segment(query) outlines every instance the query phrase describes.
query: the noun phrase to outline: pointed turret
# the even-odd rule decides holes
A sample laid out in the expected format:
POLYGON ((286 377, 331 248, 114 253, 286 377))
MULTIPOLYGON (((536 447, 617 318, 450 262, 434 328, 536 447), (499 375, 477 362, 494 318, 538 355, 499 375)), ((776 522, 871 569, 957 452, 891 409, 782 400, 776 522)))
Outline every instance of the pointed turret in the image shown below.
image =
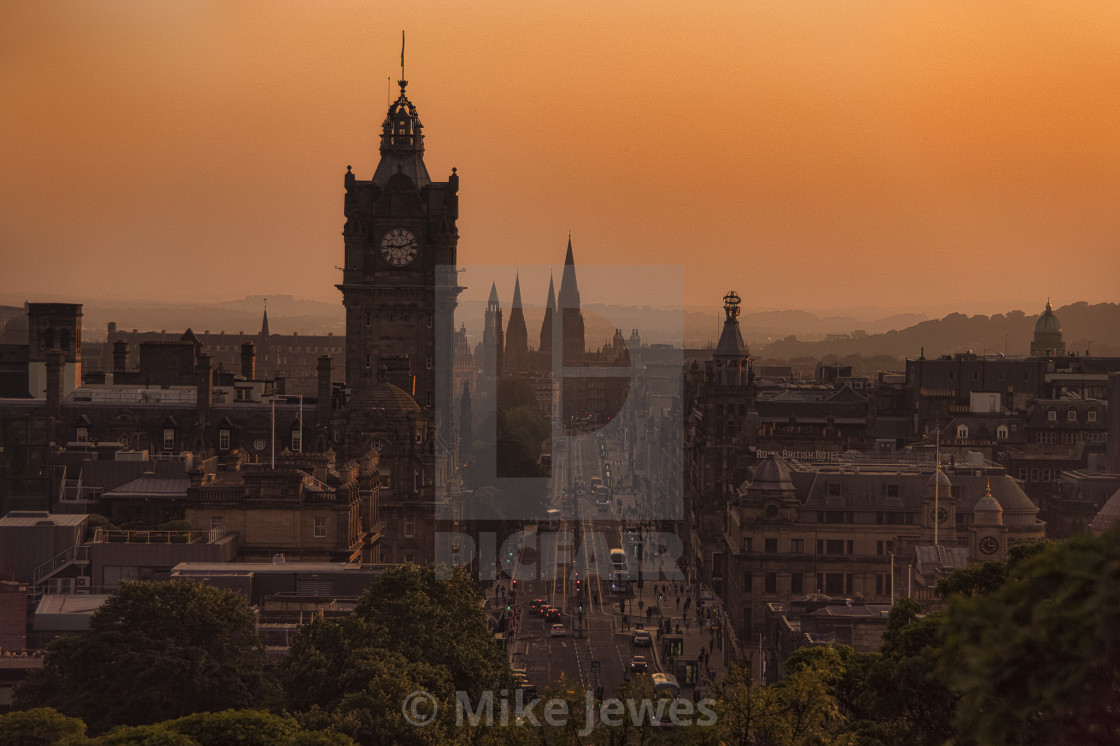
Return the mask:
POLYGON ((503 369, 504 341, 504 334, 500 302, 496 287, 496 283, 492 283, 484 318, 483 344, 481 366, 484 373, 493 376, 500 376, 503 369))
POLYGON ((734 291, 730 291, 724 298, 725 321, 722 333, 713 356, 715 381, 721 385, 746 385, 749 380, 749 350, 742 337, 738 321, 741 299, 734 291))
POLYGON ((577 283, 571 238, 569 234, 564 267, 558 300, 560 308, 580 309, 580 296, 577 283))
POLYGON ((416 108, 405 94, 407 80, 399 80, 400 91, 398 99, 390 106, 382 127, 380 147, 381 158, 372 180, 373 185, 383 187, 397 173, 408 176, 415 188, 419 189, 429 185, 431 181, 423 160, 424 149, 422 127, 416 108))
POLYGON ((546 362, 547 367, 551 369, 551 360, 553 335, 554 313, 556 306, 556 302, 553 279, 550 274, 550 279, 546 306, 540 334, 540 344, 539 348, 540 352, 545 353, 549 356, 546 362))
POLYGON ((586 350, 584 322, 580 308, 580 296, 577 283, 571 239, 569 234, 564 267, 558 299, 561 318, 561 328, 563 359, 565 365, 576 363, 585 357, 586 350))
POLYGON ((521 295, 518 275, 515 280, 514 294, 510 317, 506 332, 506 344, 503 365, 505 371, 526 371, 528 359, 528 341, 527 328, 522 307, 521 295))

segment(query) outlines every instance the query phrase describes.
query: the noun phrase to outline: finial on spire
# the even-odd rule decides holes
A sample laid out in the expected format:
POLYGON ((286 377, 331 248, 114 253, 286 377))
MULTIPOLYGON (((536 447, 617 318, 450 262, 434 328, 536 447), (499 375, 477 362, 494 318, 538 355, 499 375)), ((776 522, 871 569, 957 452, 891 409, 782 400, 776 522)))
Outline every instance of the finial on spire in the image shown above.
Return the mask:
POLYGON ((402 91, 406 83, 404 71, 405 67, 405 59, 404 55, 405 47, 405 32, 402 28, 402 39, 401 62, 401 79, 402 91))

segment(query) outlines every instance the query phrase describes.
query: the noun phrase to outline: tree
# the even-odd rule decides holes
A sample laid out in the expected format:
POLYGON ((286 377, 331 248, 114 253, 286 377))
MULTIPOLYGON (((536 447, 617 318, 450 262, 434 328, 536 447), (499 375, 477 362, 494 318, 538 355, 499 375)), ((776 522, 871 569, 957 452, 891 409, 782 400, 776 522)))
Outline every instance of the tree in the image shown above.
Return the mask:
POLYGON ((336 732, 316 732, 303 729, 294 718, 251 710, 230 710, 216 713, 199 713, 174 720, 143 726, 121 726, 95 740, 96 746, 351 746, 354 742, 346 735, 336 732))
POLYGON ((884 635, 881 656, 868 667, 859 701, 860 707, 866 719, 855 728, 868 742, 928 744, 942 744, 954 737, 953 718, 957 697, 950 691, 938 664, 944 639, 944 621, 942 616, 934 614, 921 615, 918 603, 911 599, 903 599, 892 607, 884 635), (868 737, 873 732, 876 741, 868 737))
POLYGON ((405 567, 389 569, 366 590, 352 614, 339 619, 314 621, 300 628, 280 669, 286 705, 306 727, 321 728, 329 725, 363 743, 446 743, 467 733, 453 725, 456 691, 466 691, 473 702, 484 692, 513 688, 506 660, 487 629, 479 595, 462 569, 405 567), (414 727, 405 718, 401 708, 407 696, 419 690, 432 694, 442 716, 427 727, 414 727))
POLYGON ((196 712, 272 705, 275 689, 265 672, 264 648, 255 630, 255 620, 244 598, 238 593, 191 581, 175 580, 164 582, 127 583, 92 615, 88 634, 61 638, 51 643, 42 672, 16 691, 17 707, 48 704, 86 721, 96 733, 117 725, 136 725, 158 722, 196 712))
POLYGON ((985 743, 1060 744, 1112 744, 1120 742, 1120 534, 1113 532, 1100 537, 1081 536, 1048 546, 1014 566, 999 589, 987 595, 954 598, 949 610, 942 664, 948 680, 961 699, 957 715, 958 727, 985 743))
POLYGON ((10 746, 49 746, 85 743, 86 724, 79 719, 65 716, 54 709, 45 707, 8 713, 0 716, 0 743, 10 746))

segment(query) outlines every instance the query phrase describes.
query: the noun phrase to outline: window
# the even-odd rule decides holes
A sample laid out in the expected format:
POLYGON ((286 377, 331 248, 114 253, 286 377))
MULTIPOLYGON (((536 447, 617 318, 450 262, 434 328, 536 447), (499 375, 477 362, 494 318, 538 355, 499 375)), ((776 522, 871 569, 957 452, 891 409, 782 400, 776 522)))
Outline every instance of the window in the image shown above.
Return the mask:
POLYGON ((223 516, 211 516, 211 530, 224 530, 224 523, 223 516))
POLYGON ((804 553, 804 539, 797 538, 799 539, 791 539, 791 553, 804 553))
POLYGON ((876 574, 876 595, 880 596, 885 595, 886 591, 885 590, 886 582, 885 584, 886 576, 881 574, 876 574))
POLYGON ((296 429, 291 431, 291 450, 298 453, 302 451, 302 434, 300 430, 296 429))
POLYGON ((889 497, 896 498, 900 497, 900 484, 886 484, 886 496, 889 497))
POLYGON ((367 352, 365 356, 365 368, 369 369, 372 364, 372 353, 367 352))
POLYGON ((824 593, 833 596, 840 596, 844 594, 844 573, 826 573, 824 576, 824 593))
POLYGON ((841 484, 838 482, 829 482, 827 486, 827 492, 828 496, 841 496, 842 494, 841 484))
POLYGON ((1097 422, 1097 414, 1096 410, 1089 410, 1087 413, 1087 422, 1097 422))
POLYGON ((1071 409, 1067 411, 1067 421, 1072 422, 1076 422, 1078 418, 1076 409, 1071 409))
POLYGON ((972 380, 975 381, 979 381, 980 379, 980 371, 975 369, 972 372, 972 380))
POLYGON ((1042 481, 1047 482, 1051 482, 1051 470, 1048 468, 1044 468, 1042 471, 1042 481))
POLYGON ((957 439, 968 439, 969 431, 967 425, 958 425, 956 435, 957 439))
POLYGON ((372 312, 368 308, 365 312, 365 326, 370 327, 372 324, 372 312))
POLYGON ((327 535, 327 517, 314 517, 314 538, 325 538, 327 535))
POLYGON ((1027 468, 1023 467, 1019 469, 1019 477, 1020 481, 1026 481, 1028 472, 1027 468))
POLYGON ((765 573, 765 593, 770 594, 774 594, 777 592, 776 585, 776 573, 772 572, 765 573))
POLYGON ((825 543, 826 554, 844 554, 844 548, 845 542, 842 540, 827 540, 825 543))
POLYGON ((884 541, 878 540, 876 543, 876 555, 884 555, 884 541))
POLYGON ((778 542, 777 538, 765 538, 765 553, 777 553, 778 549, 778 542))
POLYGON ((433 396, 431 392, 428 392, 425 397, 425 404, 427 407, 431 407, 433 403, 433 396))
POLYGON ((413 564, 415 559, 415 553, 404 553, 404 562, 406 563, 413 564))
POLYGON ((803 594, 803 575, 800 573, 792 573, 790 579, 790 589, 792 594, 803 594))
POLYGON ((426 356, 425 366, 430 371, 433 367, 433 355, 430 354, 426 356))
POLYGON ((415 517, 410 515, 404 518, 404 537, 411 537, 415 536, 416 526, 416 521, 415 517))
POLYGON ((1006 440, 1008 437, 1008 427, 1005 425, 999 425, 996 430, 997 440, 1006 440))
POLYGON ((163 450, 173 450, 175 446, 175 432, 173 428, 164 428, 163 433, 163 450))
POLYGON ((218 431, 219 441, 218 446, 219 450, 228 450, 230 447, 230 430, 225 428, 218 431))
POLYGON ((854 553, 854 540, 847 540, 845 546, 845 553, 850 555, 854 553))
POLYGON ((753 575, 749 572, 745 572, 743 575, 742 585, 742 589, 744 593, 751 593, 753 590, 753 575))
POLYGON ((76 430, 76 441, 83 443, 88 442, 88 428, 84 426, 79 426, 76 430))
POLYGON ((1053 422, 1057 422, 1057 414, 1056 410, 1050 409, 1047 413, 1047 417, 1049 421, 1053 422))
POLYGON ((1030 482, 1039 482, 1039 470, 1036 468, 1032 468, 1030 471, 1030 482))

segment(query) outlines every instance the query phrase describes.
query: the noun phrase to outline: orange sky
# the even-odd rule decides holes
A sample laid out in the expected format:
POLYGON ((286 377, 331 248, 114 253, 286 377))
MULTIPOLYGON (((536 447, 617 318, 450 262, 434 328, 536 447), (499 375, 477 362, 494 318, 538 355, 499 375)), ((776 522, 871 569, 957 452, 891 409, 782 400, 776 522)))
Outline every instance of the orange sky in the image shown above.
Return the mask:
POLYGON ((425 125, 428 170, 440 181, 456 166, 461 176, 460 261, 466 264, 546 264, 561 261, 569 229, 579 263, 684 265, 685 302, 715 306, 731 287, 754 309, 871 307, 986 312, 1084 300, 1117 302, 1120 253, 1120 2, 759 2, 342 2, 326 4, 262 2, 9 2, 0 6, 0 294, 37 300, 123 297, 207 301, 274 293, 339 302, 343 185, 347 163, 364 179, 374 170, 388 78, 398 79, 400 31, 407 28, 407 89, 425 125))

